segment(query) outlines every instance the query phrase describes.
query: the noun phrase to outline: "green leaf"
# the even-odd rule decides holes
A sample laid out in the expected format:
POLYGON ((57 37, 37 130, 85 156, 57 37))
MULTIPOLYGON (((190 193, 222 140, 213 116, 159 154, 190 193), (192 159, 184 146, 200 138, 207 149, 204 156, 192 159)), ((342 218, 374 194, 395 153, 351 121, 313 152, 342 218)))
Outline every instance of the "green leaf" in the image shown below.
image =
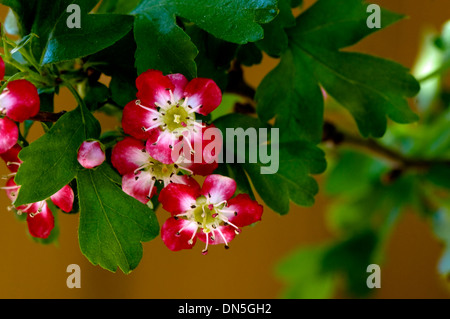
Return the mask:
POLYGON ((177 23, 176 17, 185 18, 217 38, 230 42, 242 44, 259 40, 263 38, 263 30, 260 24, 267 23, 277 15, 276 0, 263 0, 259 1, 249 0, 202 0, 194 2, 187 0, 166 1, 144 0, 133 12, 136 16, 134 28, 136 42, 138 47, 136 54, 136 65, 139 74, 150 68, 160 69, 165 73, 172 73, 179 72, 191 78, 196 77, 196 69, 194 61, 197 54, 197 49, 183 29, 177 23))
MULTIPOLYGON (((274 19, 277 13, 276 0, 199 0, 194 2, 189 0, 164 1, 165 2, 170 4, 177 15, 186 19, 194 23, 204 30, 218 38, 231 42, 241 44, 252 42, 262 39, 264 35, 263 30, 260 24, 267 23, 274 19)), ((154 0, 150 0, 149 2, 154 2, 154 0)))
POLYGON ((268 152, 273 152, 268 159, 263 161, 261 155, 261 147, 265 140, 259 141, 261 132, 266 131, 269 139, 271 135, 270 127, 261 123, 258 119, 239 114, 230 114, 219 118, 213 122, 222 132, 224 136, 224 161, 227 161, 228 153, 236 156, 234 160, 248 175, 255 189, 267 205, 278 213, 285 214, 289 212, 291 200, 298 205, 307 206, 313 205, 315 196, 318 191, 317 182, 309 175, 322 173, 326 167, 323 151, 307 141, 287 142, 279 142, 274 139, 269 140, 268 148, 268 152), (233 133, 235 129, 243 129, 243 134, 247 133, 251 134, 252 130, 256 130, 255 135, 258 141, 245 141, 246 149, 243 155, 239 149, 231 149, 231 139, 236 139, 233 134, 228 135, 227 129, 233 133), (256 157, 254 162, 252 156, 256 157))
POLYGON ((134 33, 137 46, 135 65, 139 74, 149 69, 156 69, 161 70, 164 74, 177 73, 181 73, 189 78, 193 78, 197 76, 196 66, 194 60, 198 52, 195 46, 191 41, 189 37, 176 23, 176 16, 163 6, 145 7, 144 9, 141 5, 136 12, 134 27, 134 33))
POLYGON ((126 14, 130 12, 134 9, 136 8, 140 1, 141 0, 108 0, 106 1, 102 1, 96 11, 98 13, 115 13, 126 14))
POLYGON ((213 79, 218 86, 224 91, 228 83, 228 72, 231 66, 231 62, 236 56, 238 45, 219 39, 199 28, 195 25, 190 25, 185 28, 185 32, 189 35, 192 41, 197 48, 199 52, 195 59, 195 61, 197 68, 197 76, 207 78, 213 79))
POLYGON ((45 48, 42 59, 42 64, 52 63, 74 59, 92 54, 112 45, 127 34, 131 29, 133 25, 133 17, 128 15, 108 14, 89 14, 82 17, 82 28, 68 28, 66 24, 66 20, 62 19, 55 25, 45 48))
POLYGON ((99 0, 57 0, 53 1, 41 0, 30 1, 26 0, 5 0, 0 2, 12 8, 18 17, 20 33, 22 37, 32 33, 36 34, 39 38, 33 38, 32 45, 33 55, 40 61, 44 50, 47 44, 50 34, 54 31, 55 25, 63 23, 63 27, 67 30, 66 20, 70 13, 67 13, 67 7, 71 4, 76 4, 80 6, 81 14, 84 15, 94 8, 99 0))
POLYGON ((98 122, 91 114, 88 110, 81 106, 63 115, 52 127, 48 132, 25 148, 19 153, 19 157, 23 162, 20 167, 15 178, 15 182, 21 186, 18 196, 15 202, 16 206, 37 202, 48 198, 54 194, 74 179, 78 171, 81 167, 77 160, 77 152, 79 147, 83 141, 89 138, 98 138, 100 131, 100 126, 98 122))
POLYGON ((275 19, 268 23, 263 25, 264 33, 264 38, 256 42, 257 46, 271 56, 280 56, 288 47, 288 37, 284 29, 295 26, 295 18, 292 13, 291 6, 291 0, 279 0, 278 5, 279 13, 275 19))
POLYGON ((91 112, 98 110, 99 105, 107 101, 110 95, 109 89, 104 84, 97 81, 87 81, 85 91, 84 101, 91 112))
POLYGON ((89 57, 86 63, 88 65, 111 77, 109 89, 110 89, 112 100, 123 107, 129 102, 135 99, 137 91, 135 83, 137 75, 137 71, 134 65, 134 59, 136 48, 133 31, 129 31, 128 34, 111 46, 89 57))
MULTIPOLYGON (((266 76, 257 90, 258 114, 263 121, 276 117, 276 127, 284 128, 283 136, 291 137, 292 140, 306 138, 316 143, 321 139, 323 104, 319 89, 319 84, 336 100, 351 112, 362 135, 380 137, 386 132, 387 117, 399 123, 409 123, 417 120, 417 115, 410 110, 406 98, 413 97, 419 90, 419 85, 406 68, 394 62, 364 54, 339 51, 354 44, 379 29, 371 29, 367 27, 366 21, 368 17, 367 4, 360 0, 322 0, 317 2, 297 18, 295 27, 286 29, 289 40, 289 47, 281 56, 281 60, 278 66, 266 76)), ((404 17, 382 9, 382 29, 404 17)))
POLYGON ((288 141, 303 139, 309 140, 315 143, 320 143, 322 136, 323 114, 323 98, 322 93, 318 84, 314 79, 314 75, 307 62, 302 56, 296 56, 294 52, 290 50, 284 53, 278 66, 265 77, 257 89, 255 98, 258 103, 257 112, 260 119, 264 122, 268 122, 271 118, 276 117, 276 121, 275 126, 280 128, 281 140, 288 141))
POLYGON ((136 268, 142 257, 143 251, 141 242, 150 241, 159 234, 159 224, 153 211, 143 204, 123 192, 117 183, 121 179, 107 163, 94 170, 83 170, 77 175, 78 192, 80 203, 79 242, 82 253, 94 264, 114 272, 119 268, 126 274, 136 268))

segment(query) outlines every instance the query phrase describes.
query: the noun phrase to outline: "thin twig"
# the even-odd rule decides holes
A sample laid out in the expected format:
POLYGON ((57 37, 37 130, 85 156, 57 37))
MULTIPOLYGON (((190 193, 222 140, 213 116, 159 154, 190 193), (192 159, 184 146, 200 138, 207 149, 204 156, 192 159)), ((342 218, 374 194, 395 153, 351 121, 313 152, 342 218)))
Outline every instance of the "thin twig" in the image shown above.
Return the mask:
POLYGON ((344 146, 348 145, 352 147, 361 149, 370 153, 377 157, 388 161, 393 164, 394 169, 406 170, 407 169, 428 170, 431 166, 439 164, 444 165, 450 165, 450 161, 445 160, 416 158, 409 157, 399 152, 385 146, 372 139, 365 139, 339 131, 331 122, 325 122, 322 141, 325 142, 330 142, 335 145, 344 146))
POLYGON ((54 122, 58 121, 60 117, 66 113, 66 111, 62 111, 58 113, 46 112, 40 112, 35 116, 29 119, 31 120, 43 122, 54 122))

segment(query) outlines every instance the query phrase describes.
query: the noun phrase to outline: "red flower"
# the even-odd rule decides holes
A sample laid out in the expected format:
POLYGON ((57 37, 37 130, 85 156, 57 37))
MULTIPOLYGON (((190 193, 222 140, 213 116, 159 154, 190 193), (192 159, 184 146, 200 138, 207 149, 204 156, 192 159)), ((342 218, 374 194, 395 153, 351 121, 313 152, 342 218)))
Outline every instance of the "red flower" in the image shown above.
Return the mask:
POLYGON ((3 113, 11 119, 17 122, 22 122, 34 116, 39 112, 40 106, 40 101, 37 89, 33 84, 26 80, 22 79, 9 82, 5 90, 0 95, 0 113, 3 113))
MULTIPOLYGON (((10 206, 10 209, 16 209, 18 214, 27 213, 27 221, 29 232, 33 237, 44 238, 48 237, 54 227, 54 219, 53 214, 47 204, 46 200, 18 207, 10 206)), ((70 186, 66 185, 59 191, 50 197, 50 200, 64 212, 69 212, 73 209, 74 193, 70 186)), ((13 203, 16 200, 20 187, 15 183, 13 178, 10 178, 2 189, 5 189, 8 197, 13 203)))
POLYGON ((19 134, 18 128, 16 124, 14 122, 7 118, 0 118, 0 154, 4 153, 11 149, 17 142, 19 134))
POLYGON ((196 114, 207 115, 221 104, 222 95, 220 90, 213 80, 202 78, 196 78, 189 82, 182 74, 171 74, 164 76, 161 71, 149 70, 140 75, 135 82, 138 90, 137 96, 138 100, 132 101, 125 106, 123 113, 122 124, 124 132, 136 138, 150 140, 147 144, 147 152, 155 159, 166 164, 174 163, 171 154, 175 144, 182 140, 190 146, 189 135, 197 132, 203 125, 196 121, 196 114))
POLYGON ((83 142, 78 151, 77 159, 80 164, 85 168, 90 169, 94 168, 100 165, 105 161, 106 157, 103 145, 99 141, 93 140, 89 140, 83 142))
POLYGON ((264 208, 246 194, 240 194, 233 198, 236 188, 236 182, 231 178, 219 175, 208 175, 205 180, 201 189, 199 185, 195 187, 178 184, 170 184, 162 190, 159 196, 159 200, 162 204, 163 208, 171 213, 172 217, 167 220, 161 229, 162 240, 170 250, 177 251, 183 249, 191 249, 195 243, 197 238, 206 243, 206 247, 201 253, 207 254, 209 244, 224 244, 228 249, 228 243, 240 232, 240 228, 254 223, 260 220, 264 208))
POLYGON ((113 165, 122 176, 122 188, 124 192, 144 203, 148 203, 152 196, 156 194, 156 183, 158 182, 166 186, 172 183, 178 183, 190 185, 193 180, 186 175, 179 175, 185 172, 190 174, 193 172, 187 168, 176 163, 168 164, 161 163, 153 158, 147 153, 144 142, 131 137, 126 137, 125 139, 117 143, 112 151, 111 160, 113 165))

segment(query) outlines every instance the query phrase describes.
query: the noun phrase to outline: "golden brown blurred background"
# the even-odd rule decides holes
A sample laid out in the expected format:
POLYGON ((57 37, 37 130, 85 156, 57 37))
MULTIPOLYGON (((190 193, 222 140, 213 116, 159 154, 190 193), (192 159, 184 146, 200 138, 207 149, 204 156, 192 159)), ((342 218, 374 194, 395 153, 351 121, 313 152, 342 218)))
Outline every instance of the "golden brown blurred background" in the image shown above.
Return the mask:
MULTIPOLYGON (((274 269, 279 260, 298 248, 306 245, 320 243, 335 236, 327 229, 327 208, 331 200, 321 191, 316 200, 316 205, 310 209, 293 206, 288 215, 282 217, 265 207, 263 220, 254 227, 247 227, 231 244, 231 249, 225 250, 221 247, 212 247, 207 257, 202 255, 200 244, 192 250, 174 253, 168 250, 159 238, 143 244, 144 254, 140 266, 130 274, 113 273, 93 265, 81 254, 77 240, 78 215, 67 215, 58 213, 60 236, 57 245, 39 245, 29 238, 26 223, 18 221, 12 212, 5 209, 10 203, 2 190, 0 197, 0 298, 279 298, 284 285, 274 276, 274 269), (78 264, 81 268, 81 288, 70 289, 65 285, 68 274, 65 270, 69 264, 78 264)), ((437 273, 437 263, 443 247, 433 236, 427 223, 412 212, 404 214, 391 237, 385 262, 381 267, 382 286, 374 293, 373 298, 450 298, 450 287, 437 273)), ((356 50, 395 60, 410 68, 413 66, 420 44, 421 36, 425 28, 433 28, 438 31, 446 20, 450 18, 450 0, 371 0, 387 9, 408 15, 409 18, 369 37, 356 46, 356 50)), ((277 64, 277 60, 265 57, 262 65, 246 69, 246 79, 256 87, 266 73, 277 64)), ((76 103, 64 89, 55 101, 58 109, 72 109, 76 103)), ((103 115, 98 117, 104 130, 112 129, 117 123, 103 115)), ((30 135, 32 140, 42 134, 39 125, 34 125, 30 135)), ((158 209, 157 214, 161 224, 170 215, 166 212, 158 209)), ((6 166, 0 162, 0 176, 7 173, 6 166)), ((1 22, 6 14, 6 7, 0 6, 1 22)), ((315 1, 309 0, 304 2, 308 6, 315 1)))

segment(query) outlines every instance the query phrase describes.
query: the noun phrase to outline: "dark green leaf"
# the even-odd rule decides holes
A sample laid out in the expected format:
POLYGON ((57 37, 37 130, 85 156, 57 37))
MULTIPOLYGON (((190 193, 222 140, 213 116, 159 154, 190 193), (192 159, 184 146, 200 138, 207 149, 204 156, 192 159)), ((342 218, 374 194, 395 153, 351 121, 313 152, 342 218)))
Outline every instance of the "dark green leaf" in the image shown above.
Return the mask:
POLYGON ((322 93, 318 84, 314 79, 314 75, 307 62, 302 56, 296 56, 294 52, 289 50, 284 53, 278 66, 265 77, 256 92, 255 98, 258 102, 257 113, 261 120, 265 122, 269 121, 271 118, 276 117, 276 127, 280 128, 281 140, 288 141, 303 139, 309 140, 315 143, 320 143, 322 136, 323 114, 323 98, 322 93))
POLYGON ((118 267, 126 274, 136 268, 142 257, 143 251, 141 242, 146 242, 156 237, 159 232, 159 226, 155 214, 150 208, 124 193, 117 183, 121 179, 107 163, 94 170, 83 170, 77 175, 78 191, 80 203, 79 243, 82 252, 92 263, 114 272, 118 267))
POLYGON ((284 29, 295 26, 295 19, 292 13, 290 0, 279 0, 278 5, 279 13, 275 19, 268 23, 263 25, 264 33, 264 38, 256 43, 259 48, 264 51, 271 56, 280 56, 288 47, 288 37, 284 29))
MULTIPOLYGON (((259 129, 266 130, 269 140, 271 135, 270 126, 263 125, 258 119, 239 114, 230 114, 217 119, 213 122, 222 132, 225 138, 224 147, 224 160, 229 164, 227 156, 234 155, 234 161, 240 164, 249 177, 254 187, 265 203, 275 211, 281 214, 289 213, 290 200, 299 205, 308 206, 314 204, 314 197, 318 191, 318 184, 309 174, 318 174, 324 171, 326 167, 323 151, 306 141, 298 141, 294 143, 284 142, 278 142, 272 138, 268 145, 268 154, 273 144, 273 152, 267 162, 261 159, 261 146, 265 141, 259 141, 261 137, 259 129), (250 134, 255 127, 257 141, 246 140, 246 149, 243 155, 239 149, 231 149, 231 139, 236 139, 233 143, 237 145, 238 139, 234 138, 234 134, 228 135, 227 129, 233 133, 235 128, 243 130, 241 135, 250 134)), ((238 134, 241 138, 246 137, 238 134)))
POLYGON ((110 46, 127 34, 131 29, 133 25, 133 17, 127 15, 105 14, 90 14, 82 17, 82 28, 68 28, 64 19, 62 19, 55 25, 43 54, 42 64, 53 63, 87 56, 110 46))
POLYGON ((139 4, 140 0, 103 0, 99 6, 96 11, 98 13, 115 13, 126 14, 132 11, 139 4))
POLYGON ((197 54, 197 50, 189 37, 177 23, 176 17, 182 17, 192 22, 217 38, 230 42, 242 44, 263 39, 263 30, 260 24, 267 23, 275 17, 277 12, 275 0, 264 0, 260 1, 246 0, 242 1, 234 0, 203 0, 194 2, 187 0, 166 1, 145 0, 132 12, 136 14, 135 27, 135 37, 138 48, 136 55, 136 66, 139 73, 151 68, 162 70, 165 74, 178 72, 192 78, 196 76, 196 70, 194 60, 197 54))
MULTIPOLYGON (((409 123, 417 120, 417 116, 410 110, 406 98, 414 96, 419 90, 419 83, 409 74, 407 69, 394 62, 363 54, 338 51, 343 48, 354 44, 370 34, 381 29, 368 29, 366 22, 369 15, 366 11, 367 5, 360 0, 322 0, 317 2, 297 18, 295 27, 286 29, 289 40, 289 48, 282 54, 280 64, 263 81, 257 91, 258 114, 264 122, 275 116, 277 120, 276 126, 286 131, 281 135, 299 139, 306 138, 317 143, 321 139, 323 103, 319 90, 319 84, 323 86, 328 93, 351 112, 363 136, 382 137, 387 127, 387 116, 398 123, 409 123)), ((382 29, 402 18, 402 15, 382 10, 382 29)))
POLYGON ((176 19, 175 15, 163 6, 145 7, 141 5, 136 13, 134 28, 134 33, 137 46, 135 65, 139 74, 149 69, 157 69, 166 74, 173 73, 181 73, 190 78, 196 77, 196 66, 194 60, 198 52, 195 46, 191 41, 189 37, 176 23, 176 19))

